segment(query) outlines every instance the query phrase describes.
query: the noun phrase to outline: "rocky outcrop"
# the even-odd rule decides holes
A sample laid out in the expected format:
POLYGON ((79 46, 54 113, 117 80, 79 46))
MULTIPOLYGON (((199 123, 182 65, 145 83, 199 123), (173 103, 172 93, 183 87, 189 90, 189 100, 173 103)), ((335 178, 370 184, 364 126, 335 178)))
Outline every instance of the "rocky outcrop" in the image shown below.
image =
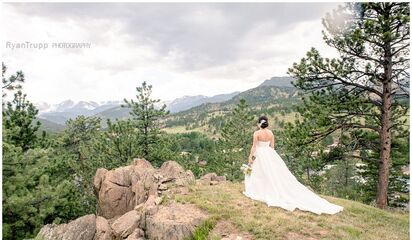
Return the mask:
POLYGON ((194 175, 190 170, 186 171, 177 163, 173 161, 167 161, 158 169, 153 168, 149 162, 143 159, 136 159, 132 165, 115 169, 108 171, 104 169, 98 169, 94 181, 94 188, 98 201, 98 215, 102 216, 108 219, 117 216, 122 215, 127 212, 132 210, 137 205, 146 201, 151 195, 156 197, 164 191, 168 189, 167 183, 179 186, 186 186, 194 182, 194 175))
POLYGON ((49 224, 44 226, 37 235, 36 239, 59 240, 93 240, 96 232, 96 216, 93 214, 87 215, 79 218, 66 224, 57 225, 53 224, 49 224))
POLYGON ((185 171, 183 167, 173 161, 167 161, 157 170, 147 161, 143 159, 135 159, 131 165, 110 170, 98 169, 93 182, 94 191, 97 198, 97 216, 91 214, 77 219, 66 224, 43 226, 36 239, 55 240, 112 240, 124 239, 131 240, 154 239, 184 239, 191 236, 195 228, 207 218, 207 214, 190 204, 180 204, 173 202, 164 203, 164 198, 168 193, 177 194, 187 194, 189 190, 189 185, 196 182, 192 171, 185 171))

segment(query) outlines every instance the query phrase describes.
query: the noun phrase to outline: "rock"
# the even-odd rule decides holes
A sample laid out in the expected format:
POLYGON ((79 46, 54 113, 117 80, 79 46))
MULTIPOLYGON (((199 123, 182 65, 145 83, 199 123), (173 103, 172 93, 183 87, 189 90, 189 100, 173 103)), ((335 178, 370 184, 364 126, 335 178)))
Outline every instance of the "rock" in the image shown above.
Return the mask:
POLYGON ((135 206, 145 202, 146 200, 146 192, 144 186, 144 182, 140 181, 137 181, 132 183, 132 187, 131 189, 134 195, 134 204, 135 206))
POLYGON ((109 171, 105 174, 105 178, 98 193, 98 215, 102 216, 108 219, 116 216, 121 215, 133 209, 136 201, 134 198, 134 192, 133 194, 131 183, 128 176, 124 176, 129 174, 125 168, 120 168, 109 171))
POLYGON ((211 185, 215 185, 223 181, 226 181, 226 177, 224 176, 219 176, 215 173, 207 173, 199 179, 199 183, 202 184, 211 185))
POLYGON ((201 166, 206 166, 207 165, 207 161, 203 160, 199 160, 201 161, 198 161, 198 165, 201 166))
POLYGON ((158 189, 161 187, 156 183, 154 183, 150 186, 148 194, 149 196, 152 195, 157 196, 158 194, 158 189))
POLYGON ((153 175, 156 180, 158 181, 164 177, 160 174, 158 173, 156 173, 153 175))
POLYGON ((216 179, 217 175, 216 173, 208 173, 206 174, 199 179, 204 180, 211 182, 209 181, 211 181, 216 179))
POLYGON ((186 186, 182 187, 179 187, 171 189, 171 193, 175 194, 186 195, 189 193, 189 188, 186 186))
POLYGON ((150 162, 144 159, 139 159, 135 158, 134 160, 133 158, 133 166, 138 169, 154 169, 150 162))
POLYGON ((145 206, 146 207, 152 205, 156 205, 155 202, 156 199, 157 197, 158 196, 150 195, 144 204, 145 206))
POLYGON ((115 237, 123 239, 129 236, 139 225, 140 218, 140 214, 136 211, 135 210, 131 210, 117 219, 111 226, 113 233, 115 237))
POLYGON ((176 184, 181 185, 187 185, 193 183, 195 179, 193 174, 190 170, 186 171, 185 171, 183 167, 176 162, 174 161, 167 161, 162 164, 162 165, 159 170, 159 174, 163 176, 160 183, 162 183, 175 180, 176 184))
POLYGON ((151 206, 147 206, 145 209, 145 214, 148 215, 154 215, 159 209, 159 207, 154 205, 150 205, 151 206))
POLYGON ((146 159, 134 159, 132 165, 109 170, 99 167, 93 180, 93 189, 96 195, 98 204, 97 209, 97 215, 86 215, 67 224, 56 225, 52 224, 44 226, 39 233, 39 237, 47 240, 51 239, 78 240, 97 240, 122 239, 137 240, 144 239, 145 235, 144 229, 150 232, 154 239, 181 239, 186 236, 190 236, 197 225, 206 218, 206 214, 193 206, 173 203, 166 206, 162 204, 163 200, 170 192, 187 194, 189 190, 188 185, 196 182, 192 171, 187 171, 175 161, 166 161, 159 169, 155 169, 146 159))
POLYGON ((139 240, 144 239, 144 231, 142 229, 138 228, 136 228, 133 233, 129 235, 126 239, 127 240, 139 240))
POLYGON ((146 235, 149 239, 166 240, 179 240, 187 238, 191 236, 196 228, 204 221, 207 219, 208 215, 193 205, 187 204, 172 203, 169 205, 164 205, 160 206, 158 210, 155 214, 151 215, 147 214, 146 217, 146 235))
POLYGON ((226 181, 226 176, 216 176, 215 180, 219 182, 226 181))
POLYGON ((36 238, 36 239, 51 240, 93 240, 96 230, 96 217, 93 213, 89 215, 86 215, 70 222, 66 224, 57 225, 55 224, 49 224, 42 227, 36 238))
POLYGON ((163 200, 163 197, 157 197, 155 200, 155 205, 159 205, 163 200))
POLYGON ((95 232, 94 240, 111 240, 113 239, 113 235, 112 230, 108 221, 104 218, 100 216, 97 216, 96 219, 96 234, 95 232))
POLYGON ((144 203, 142 203, 138 205, 133 209, 136 211, 141 211, 144 207, 144 203))
POLYGON ((210 181, 210 185, 215 185, 219 183, 218 181, 210 181))
POLYGON ((194 183, 194 174, 190 171, 186 171, 177 162, 171 161, 164 162, 159 169, 155 169, 150 163, 144 159, 134 159, 133 164, 129 166, 116 168, 109 171, 105 169, 97 169, 94 181, 94 187, 95 193, 98 199, 98 203, 97 212, 99 216, 109 219, 122 215, 129 211, 133 210, 135 206, 148 201, 150 196, 154 196, 153 200, 159 196, 159 191, 167 191, 174 186, 187 186, 194 183), (172 184, 161 184, 165 182, 169 182, 172 184))
POLYGON ((133 209, 137 205, 146 201, 148 192, 157 196, 157 186, 153 180, 153 173, 156 171, 150 163, 143 159, 134 159, 133 165, 118 168, 108 171, 104 169, 98 169, 98 170, 94 179, 94 186, 96 195, 98 199, 98 207, 97 214, 106 218, 106 219, 110 219, 116 216, 119 216, 133 209))
POLYGON ((98 168, 100 169, 97 169, 93 182, 93 186, 95 194, 97 194, 99 192, 101 185, 102 181, 103 182, 105 175, 108 170, 103 168, 98 168))
POLYGON ((234 224, 226 220, 219 220, 215 225, 211 231, 209 233, 209 238, 211 239, 232 240, 251 240, 255 238, 247 232, 241 231, 238 230, 234 224))

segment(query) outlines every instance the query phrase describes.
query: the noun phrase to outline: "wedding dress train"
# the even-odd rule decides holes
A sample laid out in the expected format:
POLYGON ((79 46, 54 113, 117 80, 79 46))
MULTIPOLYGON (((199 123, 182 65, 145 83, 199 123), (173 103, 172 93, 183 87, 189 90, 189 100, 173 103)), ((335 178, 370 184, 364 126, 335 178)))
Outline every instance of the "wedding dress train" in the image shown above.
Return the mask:
POLYGON ((299 182, 289 170, 284 162, 277 152, 272 148, 270 146, 270 142, 265 142, 259 141, 256 148, 255 155, 256 158, 252 166, 252 170, 251 174, 245 176, 245 190, 243 194, 252 199, 265 202, 269 206, 275 206, 283 208, 287 210, 292 211, 297 208, 304 211, 309 211, 318 214, 326 213, 327 214, 334 214, 343 210, 343 207, 331 203, 317 195, 299 182))

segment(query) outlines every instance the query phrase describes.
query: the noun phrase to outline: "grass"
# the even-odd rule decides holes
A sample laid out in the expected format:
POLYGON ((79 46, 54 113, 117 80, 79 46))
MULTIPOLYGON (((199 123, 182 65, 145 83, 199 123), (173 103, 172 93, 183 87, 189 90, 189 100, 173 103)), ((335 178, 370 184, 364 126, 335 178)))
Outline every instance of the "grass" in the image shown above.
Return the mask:
POLYGON ((350 240, 359 239, 389 239, 409 239, 409 213, 393 212, 383 210, 367 205, 358 202, 325 196, 322 196, 329 201, 344 207, 344 211, 334 215, 318 215, 308 212, 299 211, 289 212, 280 208, 273 207, 269 207, 264 203, 252 200, 242 195, 243 187, 242 183, 235 183, 227 182, 222 184, 211 186, 205 186, 197 185, 192 187, 188 195, 178 195, 174 196, 176 201, 186 203, 192 203, 209 212, 213 219, 201 226, 198 233, 195 233, 196 239, 208 239, 203 237, 211 230, 216 219, 223 219, 231 222, 241 231, 249 232, 256 239, 346 239, 350 240))
POLYGON ((187 240, 203 240, 208 238, 209 234, 209 233, 214 227, 219 219, 217 216, 212 216, 204 222, 200 226, 196 228, 195 232, 194 232, 192 237, 187 240))

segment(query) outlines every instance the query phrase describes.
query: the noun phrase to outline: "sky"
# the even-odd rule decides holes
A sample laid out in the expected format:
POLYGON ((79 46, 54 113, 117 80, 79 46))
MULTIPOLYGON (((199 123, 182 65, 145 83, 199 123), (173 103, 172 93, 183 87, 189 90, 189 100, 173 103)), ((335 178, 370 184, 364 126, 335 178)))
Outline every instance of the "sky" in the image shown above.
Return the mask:
POLYGON ((118 100, 134 98, 137 86, 146 81, 153 86, 153 97, 166 101, 184 96, 199 95, 209 96, 237 91, 243 91, 257 86, 265 80, 275 76, 286 76, 287 69, 302 58, 311 47, 315 47, 326 56, 334 55, 333 49, 325 45, 322 38, 322 18, 337 7, 337 3, 5 3, 3 7, 2 22, 3 39, 2 48, 2 57, 8 68, 7 76, 19 70, 23 71, 25 75, 24 91, 32 102, 58 103, 67 99, 78 101, 101 101, 118 100), (79 43, 80 45, 68 47, 61 44, 56 47, 55 43, 79 43), (23 48, 22 43, 32 44, 23 48), (39 48, 47 43, 47 48, 39 48))

